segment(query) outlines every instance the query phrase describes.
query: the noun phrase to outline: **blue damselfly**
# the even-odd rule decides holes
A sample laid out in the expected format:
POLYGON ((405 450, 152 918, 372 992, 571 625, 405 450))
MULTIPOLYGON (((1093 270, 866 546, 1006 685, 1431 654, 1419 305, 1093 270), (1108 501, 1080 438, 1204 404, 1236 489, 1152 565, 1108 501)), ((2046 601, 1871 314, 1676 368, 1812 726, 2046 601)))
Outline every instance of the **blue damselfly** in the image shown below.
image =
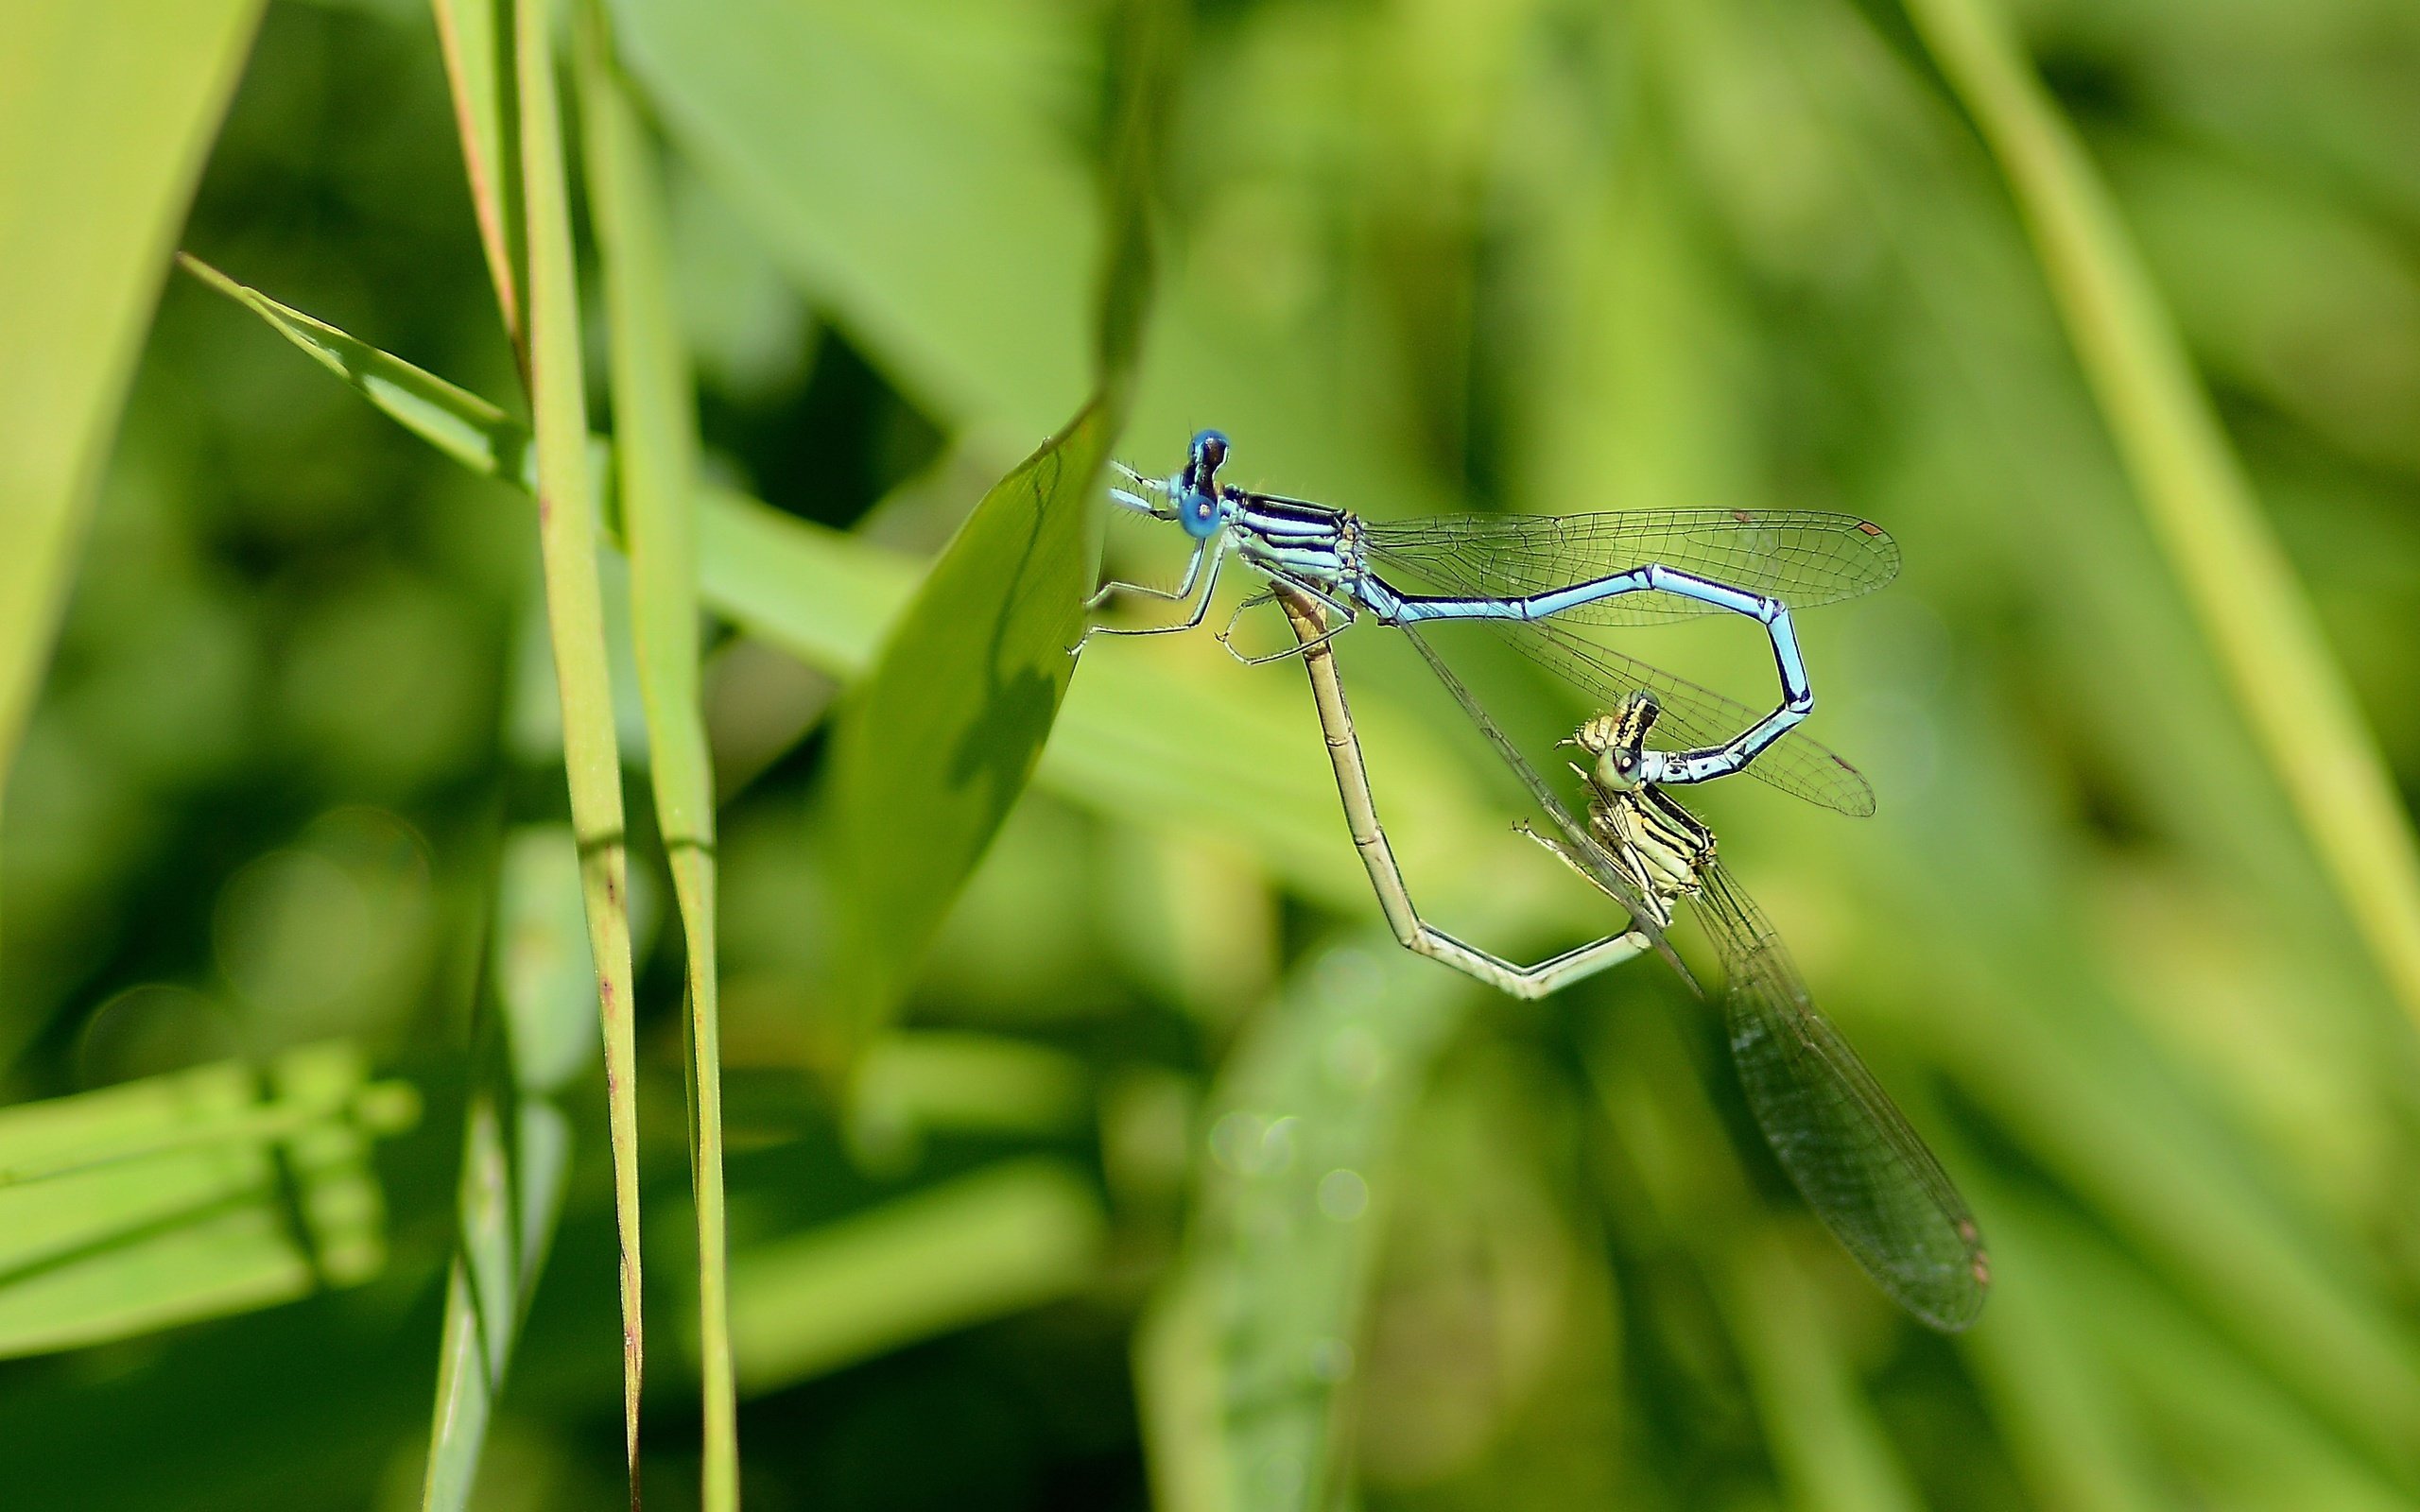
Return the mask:
MULTIPOLYGON (((1098 627, 1087 634, 1156 634, 1189 630, 1203 624, 1225 558, 1236 556, 1278 588, 1291 588, 1325 608, 1328 624, 1313 640, 1322 644, 1365 615, 1399 627, 1474 620, 1488 624, 1521 651, 1607 705, 1641 689, 1657 693, 1668 727, 1689 744, 1670 753, 1674 780, 1703 781, 1743 769, 1797 795, 1856 815, 1873 812, 1872 793, 1856 770, 1793 730, 1814 705, 1790 611, 1861 594, 1887 584, 1898 572, 1898 548, 1882 527, 1853 516, 1821 511, 1641 510, 1563 516, 1468 514, 1374 522, 1326 505, 1232 487, 1218 477, 1230 454, 1226 437, 1207 430, 1194 437, 1184 467, 1164 481, 1120 466, 1112 497, 1125 508, 1180 524, 1194 544, 1182 583, 1170 591, 1112 581, 1093 597, 1096 606, 1119 590, 1190 604, 1187 616, 1167 626, 1098 627), (1726 610, 1758 621, 1771 640, 1783 696, 1764 716, 1582 637, 1572 625, 1642 625, 1726 610)), ((1250 662, 1304 654, 1300 645, 1250 662)))

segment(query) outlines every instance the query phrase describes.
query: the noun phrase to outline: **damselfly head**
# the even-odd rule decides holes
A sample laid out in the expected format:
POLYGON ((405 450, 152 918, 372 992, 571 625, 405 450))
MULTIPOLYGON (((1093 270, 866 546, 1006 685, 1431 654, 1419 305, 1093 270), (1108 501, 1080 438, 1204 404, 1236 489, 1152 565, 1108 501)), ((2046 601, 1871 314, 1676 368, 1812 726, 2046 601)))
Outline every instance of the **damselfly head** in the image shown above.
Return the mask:
POLYGON ((1189 446, 1187 460, 1182 476, 1183 486, 1187 491, 1217 492, 1216 474, 1226 459, 1230 443, 1222 432, 1213 429, 1205 429, 1196 434, 1189 446))
POLYGON ((1629 696, 1615 711, 1591 717, 1574 736, 1575 743, 1597 758, 1590 775, 1591 781, 1609 791, 1625 792, 1638 786, 1644 766, 1644 741, 1660 713, 1660 704, 1651 692, 1641 690, 1629 696))
POLYGON ((1170 490, 1178 521, 1189 536, 1206 540, 1224 524, 1220 488, 1215 475, 1229 453, 1228 438, 1217 430, 1202 430, 1192 438, 1185 466, 1172 481, 1170 490))

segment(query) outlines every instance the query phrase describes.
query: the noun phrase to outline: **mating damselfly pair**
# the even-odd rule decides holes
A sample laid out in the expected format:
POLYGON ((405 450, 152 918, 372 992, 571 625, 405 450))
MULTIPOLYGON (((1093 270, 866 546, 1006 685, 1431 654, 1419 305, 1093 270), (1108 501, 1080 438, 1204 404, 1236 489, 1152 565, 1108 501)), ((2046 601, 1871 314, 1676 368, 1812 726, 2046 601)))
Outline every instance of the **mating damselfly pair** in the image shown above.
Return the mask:
POLYGON ((1845 1247, 1890 1295, 1932 1327, 1962 1330, 1979 1314, 1990 1278, 1977 1225, 1941 1165, 1810 996, 1777 933, 1719 861, 1714 834, 1666 789, 1747 771, 1790 793, 1856 816, 1874 812, 1873 791, 1854 769, 1796 730, 1814 703, 1790 610, 1866 593, 1896 576, 1898 549, 1885 531, 1854 516, 1810 511, 1651 510, 1573 516, 1457 515, 1381 524, 1318 503, 1234 488, 1219 479, 1230 447, 1219 432, 1201 432, 1178 472, 1161 481, 1125 468, 1112 497, 1129 509, 1179 524, 1194 544, 1183 583, 1172 592, 1110 583, 1094 603, 1121 589, 1189 605, 1182 621, 1111 634, 1181 632, 1204 623, 1224 558, 1236 556, 1270 583, 1236 611, 1273 598, 1287 613, 1298 644, 1259 661, 1301 655, 1310 679, 1351 833, 1392 929, 1404 946, 1514 995, 1536 998, 1652 948, 1698 986, 1664 936, 1678 902, 1688 902, 1721 961, 1728 1040, 1749 1105, 1786 1172, 1845 1247), (1329 642, 1364 616, 1402 630, 1527 789, 1553 833, 1521 828, 1624 910, 1624 929, 1532 966, 1517 966, 1461 941, 1421 919, 1382 828, 1329 642), (1592 759, 1577 771, 1587 790, 1586 819, 1576 817, 1422 633, 1422 626, 1474 619, 1489 625, 1519 650, 1582 690, 1599 709, 1569 740, 1592 759), (1614 651, 1581 634, 1573 625, 1638 625, 1711 612, 1741 613, 1767 629, 1782 696, 1765 715, 1614 651), (1655 729, 1680 734, 1683 746, 1649 747, 1655 729))

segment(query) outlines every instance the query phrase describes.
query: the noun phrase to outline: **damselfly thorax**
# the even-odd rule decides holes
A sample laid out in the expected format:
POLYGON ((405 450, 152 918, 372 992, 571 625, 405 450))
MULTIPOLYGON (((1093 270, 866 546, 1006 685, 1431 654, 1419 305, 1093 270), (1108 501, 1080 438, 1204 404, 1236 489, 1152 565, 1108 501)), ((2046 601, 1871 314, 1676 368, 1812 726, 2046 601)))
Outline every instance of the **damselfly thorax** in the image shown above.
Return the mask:
POLYGON ((1644 749, 1644 742, 1661 710, 1651 692, 1635 692, 1613 712, 1589 719, 1571 741, 1595 759, 1591 767, 1575 767, 1591 791, 1589 821, 1592 832, 1633 885, 1636 900, 1645 904, 1658 929, 1671 925, 1674 901, 1699 895, 1702 871, 1715 861, 1717 843, 1712 832, 1646 774, 1664 753, 1644 749))

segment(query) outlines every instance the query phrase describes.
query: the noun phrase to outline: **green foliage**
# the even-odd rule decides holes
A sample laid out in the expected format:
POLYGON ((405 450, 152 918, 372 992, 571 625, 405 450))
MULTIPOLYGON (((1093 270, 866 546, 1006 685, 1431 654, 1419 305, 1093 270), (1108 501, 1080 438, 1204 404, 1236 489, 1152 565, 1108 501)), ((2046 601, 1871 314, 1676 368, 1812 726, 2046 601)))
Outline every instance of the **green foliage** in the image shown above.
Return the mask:
POLYGON ((628 907, 625 813, 596 541, 597 503, 589 468, 585 369, 569 188, 549 4, 515 4, 511 37, 522 220, 526 238, 526 325, 513 328, 526 346, 546 613, 562 718, 563 759, 602 1026, 619 1258, 626 1466, 636 1496, 640 1396, 644 1359, 642 1261, 634 1044, 636 1008, 628 907))
POLYGON ((261 8, 256 0, 152 6, 105 16, 69 1, 12 7, 0 73, 0 329, 9 333, 0 373, 0 497, 8 541, 0 555, 0 779, 5 779, 35 699, 83 532, 159 283, 159 265, 172 239, 261 8))
MULTIPOLYGON (((638 1481, 658 1504, 859 1506, 1470 1507, 2397 1506, 2420 1494, 2410 1022, 2397 1009, 2405 799, 2420 771, 2408 607, 2420 589, 2414 32, 2394 8, 1760 3, 1203 9, 986 0, 624 1, 575 12, 567 136, 553 142, 543 7, 271 7, 182 238, 201 263, 159 302, 45 685, 19 743, 0 841, 0 1122, 172 1103, 191 1131, 108 1150, 71 1129, 69 1173, 0 1189, 0 1207, 61 1191, 73 1310, 22 1276, 0 1290, 31 1357, 0 1367, 0 1498, 76 1507, 596 1506, 626 1475, 614 1259, 645 1211, 658 1337, 638 1481), (1721 783, 1709 816, 1826 1005, 1955 1171, 1992 1242, 1998 1282, 1981 1323, 1951 1344, 1901 1319, 1809 1221, 1753 1133, 1712 1015, 1648 962, 1532 1007, 1490 1000, 1387 944, 1292 669, 1238 667, 1202 634, 1064 650, 1097 549, 1126 577, 1173 573, 1173 533, 1087 518, 1104 452, 1160 472, 1200 424, 1233 433, 1239 479, 1367 509, 1824 506, 1884 520, 1909 561, 1889 593, 1803 619, 1824 738, 1871 772, 1882 813, 1862 826, 1721 783), (625 821, 631 888, 675 898, 683 928, 633 943, 617 1102, 600 1095, 578 847, 599 896, 625 821), (246 1228, 219 1256, 199 1219, 118 1228, 114 1181, 147 1203, 220 1193, 246 1228), (306 1100, 271 1069, 331 1039, 353 1068, 306 1100), (367 1155, 383 1087, 417 1085, 434 1113, 367 1155), (352 1260, 337 1288, 295 1260, 323 1219, 352 1260), (717 1244, 727 1235, 732 1375, 717 1386, 717 1244)), ((244 27, 123 69, 153 35, 1 49, 0 194, 90 214, 2 217, 0 382, 0 466, 100 452, 173 213, 244 27), (103 417, 17 439, 52 396, 103 417)), ((1506 952, 1599 932, 1600 908, 1509 830, 1522 803, 1401 649, 1362 628, 1340 641, 1383 813, 1426 913, 1506 952)), ((62 595, 78 504, 1 521, 37 667, 62 595)), ((1748 696, 1770 675, 1748 635, 1644 630, 1623 646, 1748 696)), ((1521 666, 1473 661, 1474 683, 1539 752, 1582 711, 1521 666)))
POLYGON ((458 1202, 459 1232, 448 1275, 434 1420, 422 1505, 449 1511, 466 1506, 523 1314, 540 1278, 559 1217, 574 1139, 562 1094, 597 1058, 597 1022, 592 1010, 594 973, 585 937, 577 846, 568 829, 534 826, 507 838, 492 950, 494 1001, 502 1010, 466 1114, 458 1202))
POLYGON ((78 1348, 290 1299, 323 1286, 356 1285, 375 1275, 384 1262, 382 1198, 367 1166, 370 1139, 405 1130, 417 1117, 418 1098, 404 1083, 368 1084, 362 1057, 351 1045, 324 1044, 286 1053, 261 1078, 240 1063, 217 1064, 0 1111, 0 1356, 78 1348))
POLYGON ((2006 25, 1987 0, 1917 0, 1911 10, 2002 163, 2037 242, 2053 294, 2148 514, 2274 771, 2406 1012, 2420 1023, 2420 853, 2373 741, 2223 433, 2194 380, 2179 336, 2082 150, 2040 85, 2026 74, 2006 25))
POLYGON ((1081 1172, 1055 1160, 1032 1159, 992 1165, 826 1226, 744 1252, 733 1274, 734 1329, 742 1383, 753 1396, 884 1353, 910 1342, 1078 1294, 1095 1276, 1105 1228, 1097 1196, 1081 1172))

